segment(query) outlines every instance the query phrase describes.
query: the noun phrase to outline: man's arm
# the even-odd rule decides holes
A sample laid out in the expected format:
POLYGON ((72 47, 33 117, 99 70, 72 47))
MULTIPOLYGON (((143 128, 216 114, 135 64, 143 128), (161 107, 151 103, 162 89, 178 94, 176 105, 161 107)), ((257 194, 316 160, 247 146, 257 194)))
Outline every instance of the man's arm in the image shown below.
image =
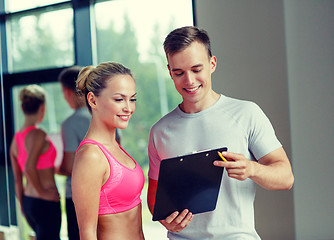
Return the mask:
POLYGON ((283 148, 281 147, 264 156, 258 160, 258 162, 248 160, 243 154, 239 154, 230 152, 223 152, 223 156, 229 161, 227 162, 219 161, 215 161, 214 164, 216 166, 225 167, 227 171, 228 176, 242 181, 249 178, 264 188, 270 190, 288 190, 292 188, 294 182, 294 178, 289 160, 283 148))
POLYGON ((62 175, 69 176, 72 174, 73 164, 74 162, 75 152, 64 152, 63 159, 61 164, 57 172, 57 173, 62 175))
POLYGON ((152 215, 153 213, 155 202, 156 194, 158 182, 157 180, 152 180, 154 179, 149 178, 148 190, 147 199, 148 207, 152 215))
MULTIPOLYGON (((63 156, 62 161, 60 165, 57 170, 57 174, 59 174, 67 176, 71 176, 73 168, 75 153, 80 142, 78 142, 78 137, 74 127, 73 126, 74 122, 73 121, 74 117, 71 117, 66 120, 65 120, 61 126, 61 134, 63 145, 63 156)), ((72 95, 72 91, 68 91, 71 93, 72 95)))

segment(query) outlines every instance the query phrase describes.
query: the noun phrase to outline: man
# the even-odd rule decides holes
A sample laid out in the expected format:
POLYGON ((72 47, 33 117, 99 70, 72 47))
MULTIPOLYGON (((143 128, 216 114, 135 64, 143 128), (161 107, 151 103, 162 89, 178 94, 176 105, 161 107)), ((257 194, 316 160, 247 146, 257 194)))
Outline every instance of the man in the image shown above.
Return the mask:
POLYGON ((61 84, 64 97, 70 107, 74 109, 74 113, 63 122, 61 128, 61 134, 64 148, 63 159, 58 173, 68 176, 66 180, 66 203, 67 225, 69 240, 79 240, 79 232, 74 204, 72 200, 71 177, 75 153, 80 143, 83 139, 89 127, 91 116, 86 106, 84 97, 79 95, 76 90, 76 79, 82 67, 77 66, 64 69, 60 74, 58 79, 61 84))
POLYGON ((165 39, 164 47, 168 63, 169 72, 176 89, 182 97, 182 101, 178 107, 158 121, 151 129, 148 148, 149 160, 149 176, 148 199, 149 209, 153 212, 160 165, 161 160, 202 150, 223 147, 228 147, 228 152, 222 153, 228 162, 218 160, 214 162, 215 166, 225 168, 215 211, 193 215, 186 209, 180 213, 176 211, 164 220, 160 221, 166 228, 170 239, 253 239, 260 239, 254 227, 254 211, 253 206, 256 184, 271 190, 282 190, 291 188, 294 181, 290 163, 283 148, 278 140, 268 119, 259 107, 251 102, 234 99, 214 92, 211 83, 211 77, 216 68, 217 60, 211 53, 210 41, 206 31, 193 27, 182 27, 171 32, 165 39))

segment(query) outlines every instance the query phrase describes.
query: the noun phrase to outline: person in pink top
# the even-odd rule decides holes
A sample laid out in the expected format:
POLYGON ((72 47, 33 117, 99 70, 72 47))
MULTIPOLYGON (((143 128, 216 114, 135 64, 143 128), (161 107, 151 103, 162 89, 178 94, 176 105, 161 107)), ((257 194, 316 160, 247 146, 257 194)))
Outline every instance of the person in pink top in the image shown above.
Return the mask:
POLYGON ((54 178, 55 174, 55 168, 56 150, 53 144, 42 129, 38 128, 38 124, 42 121, 45 113, 45 92, 39 85, 30 85, 23 88, 20 92, 21 107, 24 113, 24 123, 20 130, 15 134, 10 147, 10 155, 12 167, 14 175, 16 195, 21 207, 23 213, 32 229, 35 231, 37 240, 60 240, 59 236, 61 224, 60 199, 54 178))
POLYGON ((79 228, 80 240, 124 239, 139 240, 145 239, 142 228, 142 209, 140 196, 144 183, 144 173, 138 164, 115 140, 116 129, 125 129, 128 125, 130 119, 135 110, 136 88, 134 79, 130 70, 119 63, 111 62, 105 62, 96 67, 90 66, 83 68, 79 74, 77 81, 77 89, 84 94, 88 108, 92 115, 90 126, 84 139, 78 147, 75 157, 72 174, 72 197, 75 206, 79 228))

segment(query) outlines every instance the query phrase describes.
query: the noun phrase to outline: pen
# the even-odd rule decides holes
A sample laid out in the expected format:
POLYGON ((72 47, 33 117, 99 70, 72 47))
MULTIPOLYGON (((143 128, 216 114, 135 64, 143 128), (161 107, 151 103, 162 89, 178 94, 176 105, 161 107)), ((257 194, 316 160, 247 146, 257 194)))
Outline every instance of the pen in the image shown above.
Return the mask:
POLYGON ((227 162, 227 161, 224 157, 221 152, 218 151, 218 154, 223 161, 227 162))

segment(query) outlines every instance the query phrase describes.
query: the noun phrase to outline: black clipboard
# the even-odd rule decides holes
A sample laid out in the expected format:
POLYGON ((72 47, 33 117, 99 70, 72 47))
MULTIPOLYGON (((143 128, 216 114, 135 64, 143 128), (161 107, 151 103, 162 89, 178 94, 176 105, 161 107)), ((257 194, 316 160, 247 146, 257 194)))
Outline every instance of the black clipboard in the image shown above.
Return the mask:
POLYGON ((201 151, 196 153, 172 158, 166 159, 161 161, 153 216, 153 221, 161 220, 164 219, 175 211, 182 212, 185 208, 194 214, 215 210, 219 191, 224 168, 213 165, 213 162, 220 159, 218 152, 228 151, 226 147, 216 149, 201 151))

